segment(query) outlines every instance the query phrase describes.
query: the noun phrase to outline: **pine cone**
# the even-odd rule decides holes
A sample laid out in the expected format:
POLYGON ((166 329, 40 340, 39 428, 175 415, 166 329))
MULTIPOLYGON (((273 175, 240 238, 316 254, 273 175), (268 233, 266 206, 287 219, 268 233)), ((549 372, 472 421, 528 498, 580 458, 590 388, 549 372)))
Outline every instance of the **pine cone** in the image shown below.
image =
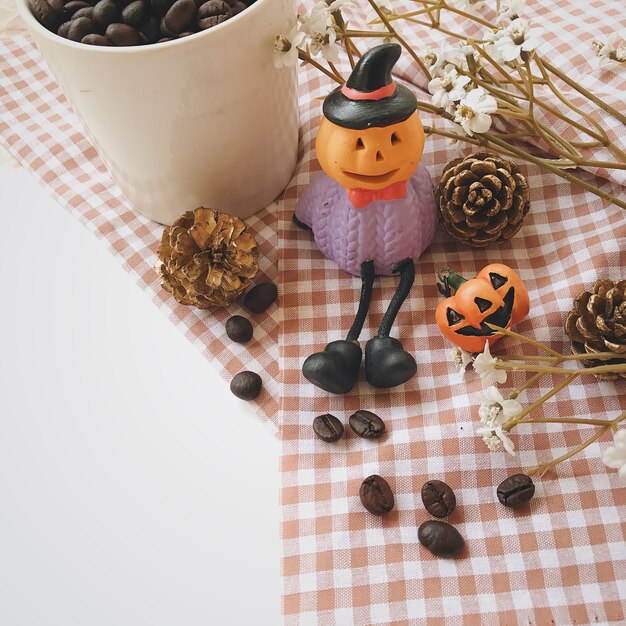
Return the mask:
POLYGON ((501 244, 514 236, 521 227, 530 207, 528 183, 517 165, 498 156, 485 153, 479 153, 451 161, 445 168, 436 192, 436 198, 440 223, 443 229, 455 239, 474 247, 483 247, 493 243, 501 244))
POLYGON ((165 228, 158 249, 159 260, 155 267, 161 278, 162 287, 173 294, 178 302, 200 308, 221 307, 227 306, 250 285, 258 270, 258 251, 255 239, 246 229, 246 224, 240 219, 213 209, 201 207, 186 213, 173 224, 165 228))
MULTIPOLYGON (((573 310, 569 314, 565 323, 565 332, 572 341, 572 354, 579 354, 599 352, 614 352, 618 358, 607 360, 586 360, 580 361, 587 367, 592 367, 609 364, 626 364, 626 280, 616 282, 606 279, 599 279, 590 291, 584 291, 575 298, 573 310)), ((626 373, 620 374, 597 374, 597 378, 604 380, 614 380, 621 376, 626 378, 626 373)))

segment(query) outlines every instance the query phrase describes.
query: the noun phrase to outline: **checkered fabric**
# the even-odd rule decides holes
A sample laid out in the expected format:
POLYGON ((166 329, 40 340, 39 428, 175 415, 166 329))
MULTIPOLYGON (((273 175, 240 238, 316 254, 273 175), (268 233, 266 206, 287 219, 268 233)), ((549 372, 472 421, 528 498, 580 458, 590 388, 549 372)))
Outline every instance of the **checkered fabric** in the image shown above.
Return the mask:
MULTIPOLYGON (((519 235, 503 246, 474 251, 439 233, 416 267, 416 282, 392 332, 419 363, 416 376, 402 387, 376 391, 362 379, 352 393, 338 398, 311 386, 301 375, 302 360, 331 341, 345 338, 357 306, 361 281, 342 272, 318 251, 310 234, 297 228, 291 220, 296 201, 318 168, 311 148, 320 119, 320 100, 333 85, 311 69, 304 74, 309 93, 301 101, 304 159, 278 213, 283 320, 280 331, 282 471, 284 610, 286 623, 331 625, 442 624, 562 625, 624 621, 626 597, 626 490, 599 460, 608 435, 537 482, 537 493, 528 510, 515 512, 497 502, 496 487, 507 476, 565 453, 595 432, 587 428, 534 424, 514 430, 518 457, 490 451, 475 433, 481 383, 471 372, 462 381, 448 357, 449 346, 434 324, 434 311, 440 297, 435 287, 435 271, 448 265, 471 277, 489 262, 502 262, 518 270, 529 289, 533 310, 517 330, 566 353, 570 347, 561 327, 575 295, 601 275, 616 279, 626 275, 626 213, 552 175, 524 166, 531 189, 532 209, 519 235), (464 535, 468 547, 462 558, 451 561, 436 558, 418 543, 417 527, 430 517, 421 504, 421 484, 433 478, 445 480, 457 492, 458 508, 448 519, 464 535), (388 479, 396 498, 396 509, 381 519, 364 511, 358 496, 362 479, 376 473, 388 479), (348 417, 357 409, 373 410, 385 420, 389 432, 382 441, 360 439, 347 425, 348 417), (346 423, 346 437, 334 445, 315 438, 311 426, 313 416, 330 412, 346 423)), ((530 2, 531 18, 546 28, 543 47, 552 46, 551 62, 623 110, 626 68, 594 70, 591 38, 625 23, 622 2, 560 2, 530 2)), ((534 414, 538 418, 599 415, 613 418, 626 408, 626 384, 599 382, 588 376, 565 390, 534 414)), ((368 320, 361 337, 362 344, 375 334, 398 278, 378 277, 368 320)), ((436 181, 447 161, 471 150, 431 136, 422 158, 436 181)), ((599 171, 581 174, 586 180, 623 197, 622 177, 599 171)), ((421 52, 438 43, 430 30, 402 25, 399 30, 421 52)), ((548 376, 519 399, 528 404, 547 392, 561 378, 548 376)), ((419 87, 426 87, 405 55, 399 66, 399 76, 419 87)), ((522 352, 519 343, 506 337, 493 352, 522 352)), ((363 22, 363 15, 346 8, 355 29, 363 22)), ((558 119, 546 115, 541 119, 562 133, 558 119)), ((618 124, 602 119, 608 131, 617 139, 618 124)), ((512 377, 515 385, 525 380, 523 375, 512 377)))
MULTIPOLYGON (((530 316, 516 329, 565 353, 570 349, 561 327, 574 295, 602 275, 615 279, 626 275, 626 213, 556 177, 524 165, 531 188, 532 209, 520 234, 502 247, 473 251, 440 234, 418 264, 415 284, 392 332, 417 359, 418 374, 403 387, 376 391, 363 380, 346 397, 331 396, 307 383, 299 371, 306 356, 346 334, 356 310, 361 281, 340 271, 318 251, 309 233, 296 229, 291 220, 295 203, 318 167, 311 148, 320 117, 320 100, 333 86, 312 68, 300 70, 301 150, 299 169, 276 209, 265 211, 248 221, 261 245, 263 273, 279 282, 280 306, 255 320, 255 345, 237 346, 224 339, 223 320, 238 308, 214 312, 194 311, 176 304, 160 287, 152 269, 160 227, 132 213, 84 135, 30 39, 21 36, 0 49, 0 136, 11 152, 96 234, 105 238, 154 301, 205 355, 217 357, 228 377, 243 366, 265 372, 266 397, 260 408, 277 428, 283 444, 282 471, 284 610, 286 624, 354 625, 385 624, 497 624, 562 625, 624 621, 626 589, 626 491, 599 459, 608 436, 539 481, 530 509, 514 512, 497 503, 495 487, 508 475, 564 453, 591 435, 592 429, 534 424, 514 431, 518 457, 489 451, 475 434, 480 381, 470 373, 462 381, 446 354, 449 347, 434 325, 436 271, 446 264, 470 276, 491 261, 514 266, 528 286, 533 305, 530 316), (458 507, 449 520, 463 533, 469 548, 454 561, 436 559, 417 542, 417 527, 428 517, 420 501, 421 484, 434 477, 447 481, 456 491, 458 507), (382 441, 364 441, 350 432, 337 444, 327 444, 312 436, 312 417, 329 411, 344 421, 357 409, 375 410, 386 422, 388 433, 382 441), (387 478, 396 496, 396 509, 381 519, 364 512, 357 496, 362 479, 375 472, 387 478)), ((621 108, 626 84, 624 68, 596 70, 592 67, 591 38, 625 24, 621 0, 529 2, 531 18, 543 25, 552 63, 621 108)), ((585 375, 536 412, 536 417, 615 416, 626 408, 625 381, 609 384, 585 375)), ((469 151, 442 139, 429 138, 423 160, 436 181, 447 161, 469 151)), ((375 333, 398 279, 376 278, 372 307, 362 335, 363 342, 375 333)), ((624 195, 620 176, 600 170, 579 175, 611 193, 624 195)), ((416 25, 401 30, 421 51, 439 43, 434 33, 416 25)), ((550 389, 558 378, 547 376, 519 399, 528 404, 550 389)), ((412 64, 402 59, 397 74, 418 89, 425 87, 412 64)), ((524 348, 507 337, 493 352, 519 352, 524 348)), ((607 131, 623 142, 618 125, 603 117, 607 131)), ((353 24, 363 24, 363 11, 347 9, 353 24)), ((558 130, 557 117, 544 118, 558 130)))

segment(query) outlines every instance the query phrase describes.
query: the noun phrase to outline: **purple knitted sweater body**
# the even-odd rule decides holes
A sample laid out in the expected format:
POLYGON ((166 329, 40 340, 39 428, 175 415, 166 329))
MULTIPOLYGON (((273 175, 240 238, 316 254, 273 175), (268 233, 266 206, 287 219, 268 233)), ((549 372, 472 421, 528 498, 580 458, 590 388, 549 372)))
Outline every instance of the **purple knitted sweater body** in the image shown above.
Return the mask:
POLYGON ((296 218, 311 228, 316 243, 322 253, 347 272, 359 276, 361 272, 361 264, 367 260, 374 260, 376 275, 392 275, 393 265, 406 258, 417 260, 432 241, 435 232, 436 214, 432 182, 426 169, 421 163, 407 183, 405 198, 398 200, 376 200, 360 210, 350 204, 345 189, 322 171, 315 177, 298 202, 295 211, 296 218))

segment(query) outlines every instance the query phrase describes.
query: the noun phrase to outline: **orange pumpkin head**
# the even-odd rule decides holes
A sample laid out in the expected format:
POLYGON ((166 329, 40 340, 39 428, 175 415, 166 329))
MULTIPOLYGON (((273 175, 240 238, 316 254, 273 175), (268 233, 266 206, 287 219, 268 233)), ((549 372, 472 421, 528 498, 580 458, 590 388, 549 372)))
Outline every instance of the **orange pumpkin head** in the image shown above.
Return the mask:
POLYGON ((482 352, 487 341, 491 346, 503 336, 494 332, 487 324, 508 328, 527 316, 530 306, 528 293, 519 275, 508 266, 501 264, 490 264, 481 270, 474 279, 466 280, 452 272, 444 278, 448 293, 450 286, 456 289, 456 293, 440 302, 436 310, 436 321, 442 333, 454 344, 469 352, 482 352))
POLYGON ((359 188, 377 190, 402 181, 407 181, 415 171, 419 163, 424 147, 424 131, 418 113, 414 112, 406 120, 386 126, 378 127, 374 126, 364 129, 344 128, 323 117, 317 136, 316 145, 317 158, 326 174, 347 189, 359 188))

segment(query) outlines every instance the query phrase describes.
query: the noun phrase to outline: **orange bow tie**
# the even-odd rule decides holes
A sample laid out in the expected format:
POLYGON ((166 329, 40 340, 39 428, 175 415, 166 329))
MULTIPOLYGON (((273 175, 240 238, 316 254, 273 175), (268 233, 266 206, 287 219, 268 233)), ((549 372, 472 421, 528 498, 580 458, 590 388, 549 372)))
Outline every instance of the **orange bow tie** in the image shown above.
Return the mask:
POLYGON ((402 199, 406 197, 406 180, 391 184, 383 189, 375 190, 360 188, 348 189, 348 198, 353 207, 357 209, 362 209, 374 201, 379 200, 389 200, 402 199))

